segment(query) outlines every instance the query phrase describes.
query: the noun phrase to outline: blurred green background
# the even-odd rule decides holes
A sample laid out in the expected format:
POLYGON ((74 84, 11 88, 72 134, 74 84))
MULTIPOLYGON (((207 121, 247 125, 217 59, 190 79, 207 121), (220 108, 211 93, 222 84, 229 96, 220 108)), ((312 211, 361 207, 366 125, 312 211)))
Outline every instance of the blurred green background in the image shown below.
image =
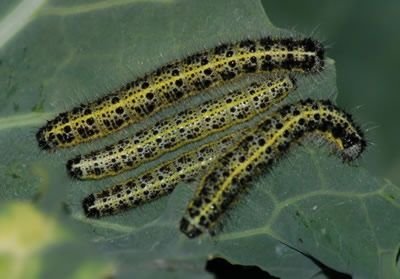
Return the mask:
POLYGON ((400 119, 399 103, 400 104, 399 76, 400 57, 398 53, 400 49, 400 38, 398 29, 400 25, 400 0, 375 1, 371 0, 304 0, 300 1, 294 0, 263 0, 263 4, 273 24, 278 27, 296 30, 309 35, 311 30, 315 30, 315 36, 323 40, 329 46, 328 55, 336 61, 337 79, 337 84, 339 92, 338 103, 353 114, 365 130, 368 139, 371 143, 362 163, 370 169, 372 174, 386 177, 390 179, 396 184, 400 185, 400 150, 397 146, 400 142, 400 130, 397 123, 400 119))

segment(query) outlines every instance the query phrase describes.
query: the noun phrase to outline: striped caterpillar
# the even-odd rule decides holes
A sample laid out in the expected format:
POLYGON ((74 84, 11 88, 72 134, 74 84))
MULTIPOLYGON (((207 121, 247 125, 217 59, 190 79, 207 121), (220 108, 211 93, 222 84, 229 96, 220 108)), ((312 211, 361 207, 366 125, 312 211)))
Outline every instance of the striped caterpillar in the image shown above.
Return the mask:
POLYGON ((99 99, 89 103, 78 106, 69 111, 61 113, 37 131, 36 137, 40 148, 47 150, 74 146, 112 133, 148 117, 160 110, 188 97, 196 94, 206 89, 216 87, 228 81, 232 81, 248 74, 263 74, 316 73, 322 70, 324 66, 324 48, 320 43, 309 38, 302 39, 265 37, 257 40, 244 40, 239 42, 223 44, 211 49, 194 54, 181 60, 175 61, 149 73, 144 76, 126 84, 118 89, 99 99))
POLYGON ((366 144, 361 131, 353 122, 350 115, 340 110, 328 101, 314 101, 309 99, 282 108, 272 116, 259 125, 235 147, 219 159, 212 168, 202 179, 193 199, 189 203, 185 214, 180 223, 180 230, 190 238, 196 237, 204 232, 212 229, 232 203, 262 167, 270 167, 287 152, 291 144, 310 134, 324 139, 337 151, 344 161, 352 161, 359 157, 365 148, 366 144))
POLYGON ((178 157, 153 168, 138 176, 127 180, 97 193, 90 194, 83 200, 82 205, 86 216, 92 218, 96 218, 117 213, 152 201, 172 192, 180 181, 190 181, 200 174, 217 158, 231 148, 236 141, 234 135, 230 135, 216 141, 201 146, 193 151, 185 153, 178 157))
POLYGON ((184 145, 246 121, 267 110, 273 105, 281 101, 296 87, 294 79, 290 77, 278 77, 261 83, 254 83, 245 89, 232 92, 218 99, 206 102, 193 109, 183 111, 174 116, 158 122, 153 127, 139 131, 132 137, 122 140, 117 143, 82 156, 80 155, 68 161, 67 166, 68 173, 73 177, 81 179, 98 179, 112 175, 116 175, 122 172, 136 167, 143 163, 154 159, 165 153, 176 149, 184 145))

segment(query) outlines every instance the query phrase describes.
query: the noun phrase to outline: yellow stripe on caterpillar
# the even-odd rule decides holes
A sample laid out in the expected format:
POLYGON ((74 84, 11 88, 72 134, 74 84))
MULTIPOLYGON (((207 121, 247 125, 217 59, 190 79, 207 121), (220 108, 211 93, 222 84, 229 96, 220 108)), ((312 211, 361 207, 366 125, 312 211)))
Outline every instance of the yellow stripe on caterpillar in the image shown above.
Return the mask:
POLYGON ((121 212, 155 200, 172 192, 178 184, 183 181, 187 182, 192 180, 207 169, 212 162, 232 147, 234 143, 239 140, 236 136, 230 135, 216 141, 201 146, 195 150, 184 154, 178 157, 153 168, 138 176, 130 179, 99 192, 88 195, 82 202, 82 206, 87 217, 92 218, 96 218, 121 212))
POLYGON ((146 118, 160 110, 188 97, 196 94, 206 89, 218 86, 225 82, 234 80, 248 74, 273 73, 284 74, 295 73, 315 73, 321 71, 324 65, 324 49, 321 43, 310 38, 299 39, 266 37, 258 40, 248 40, 232 43, 222 44, 216 47, 190 56, 163 66, 144 76, 126 84, 120 88, 95 101, 75 107, 71 110, 60 114, 37 131, 36 137, 40 148, 47 150, 74 146, 101 137, 105 136, 146 118))
POLYGON ((200 105, 196 108, 183 111, 172 117, 158 122, 153 127, 139 131, 133 137, 122 140, 117 143, 83 156, 79 156, 68 161, 67 166, 68 173, 73 177, 81 179, 98 179, 108 176, 115 175, 134 168, 145 162, 153 160, 163 154, 176 149, 188 143, 193 142, 246 121, 266 111, 273 105, 280 102, 296 87, 294 79, 290 77, 279 77, 260 83, 254 83, 244 89, 232 92, 216 100, 211 100, 200 105))
POLYGON ((211 229, 215 226, 223 214, 256 174, 256 170, 263 166, 270 166, 285 154, 291 144, 310 134, 321 137, 334 147, 336 151, 340 154, 344 161, 352 161, 359 157, 365 148, 366 144, 361 131, 353 122, 350 115, 340 110, 328 101, 320 101, 306 100, 282 108, 272 116, 259 125, 235 147, 217 161, 210 172, 203 177, 193 199, 190 202, 180 224, 181 231, 191 238, 196 237, 202 233, 211 229))

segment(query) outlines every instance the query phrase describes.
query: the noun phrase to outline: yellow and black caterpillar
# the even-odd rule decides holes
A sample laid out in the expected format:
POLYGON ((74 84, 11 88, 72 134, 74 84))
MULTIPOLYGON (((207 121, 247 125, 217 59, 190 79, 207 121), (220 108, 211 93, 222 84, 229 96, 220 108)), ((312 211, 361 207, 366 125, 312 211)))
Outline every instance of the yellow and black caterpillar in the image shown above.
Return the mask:
POLYGON ((230 135, 216 141, 201 146, 193 151, 186 153, 149 170, 140 175, 108 188, 96 193, 91 194, 84 198, 82 205, 86 216, 92 218, 96 218, 117 213, 152 201, 172 192, 181 181, 189 182, 206 170, 212 162, 222 154, 229 150, 238 139, 234 135, 230 135))
POLYGON ((273 105, 280 102, 296 87, 294 79, 290 77, 279 77, 260 83, 254 83, 244 89, 238 90, 225 95, 220 98, 206 102, 195 108, 183 111, 170 118, 160 121, 150 128, 139 131, 132 137, 121 140, 117 143, 82 156, 77 157, 68 161, 67 166, 68 173, 73 177, 81 179, 98 179, 112 175, 116 175, 124 171, 137 167, 143 163, 154 159, 167 152, 172 151, 188 143, 196 141, 210 135, 246 121, 267 110, 273 105))
POLYGON ((69 111, 61 113, 38 131, 36 137, 40 148, 47 150, 52 150, 56 148, 69 147, 107 135, 135 123, 176 102, 210 88, 215 87, 248 74, 275 73, 281 74, 298 73, 315 73, 321 71, 324 66, 324 48, 319 42, 309 38, 302 39, 265 37, 257 40, 244 40, 239 42, 223 44, 211 49, 197 53, 159 68, 127 84, 98 100, 78 106, 69 111))
POLYGON ((307 135, 313 134, 315 137, 322 138, 334 148, 344 161, 352 161, 359 157, 366 145, 362 132, 353 122, 350 115, 342 111, 328 101, 314 101, 309 99, 295 104, 285 106, 262 123, 226 154, 218 160, 202 179, 194 197, 190 202, 180 224, 181 231, 191 238, 196 237, 202 233, 213 228, 223 214, 237 197, 239 193, 243 191, 261 167, 269 167, 285 154, 291 145, 307 135))

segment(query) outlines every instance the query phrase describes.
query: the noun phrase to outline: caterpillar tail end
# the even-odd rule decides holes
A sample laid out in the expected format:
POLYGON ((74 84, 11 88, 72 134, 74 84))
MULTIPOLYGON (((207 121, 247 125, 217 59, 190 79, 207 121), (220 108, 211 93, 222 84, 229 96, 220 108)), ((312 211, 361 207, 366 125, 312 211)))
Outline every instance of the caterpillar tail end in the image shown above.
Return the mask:
POLYGON ((38 143, 39 148, 43 150, 49 151, 53 149, 51 145, 50 145, 48 140, 47 140, 45 136, 46 132, 45 127, 41 127, 36 134, 36 138, 38 143))
POLYGON ((93 194, 90 194, 90 195, 84 198, 82 202, 82 207, 87 218, 99 218, 100 216, 100 211, 95 208, 93 208, 95 200, 95 198, 93 194))
MULTIPOLYGON (((357 134, 348 136, 345 140, 346 146, 347 147, 343 152, 342 156, 344 161, 347 162, 353 161, 359 158, 364 152, 367 147, 367 142, 365 138, 364 132, 362 130, 357 124, 353 123, 354 126, 357 132, 357 134)), ((350 120, 351 121, 353 120, 352 119, 351 115, 347 114, 346 114, 350 120)))
POLYGON ((318 73, 322 71, 324 69, 325 65, 325 48, 321 42, 314 40, 310 38, 307 38, 303 39, 302 44, 304 46, 304 50, 316 53, 316 54, 315 58, 309 58, 310 68, 310 72, 313 73, 318 73))
POLYGON ((363 153, 366 148, 367 144, 364 138, 362 136, 359 138, 353 137, 351 140, 351 146, 349 143, 348 146, 342 152, 342 158, 344 162, 350 162, 355 160, 359 158, 363 153))
POLYGON ((196 226, 190 223, 189 220, 184 217, 183 217, 180 222, 180 229, 187 237, 192 239, 197 237, 203 233, 203 231, 196 226))
POLYGON ((82 179, 82 174, 83 176, 82 170, 79 168, 75 167, 76 164, 80 163, 81 159, 81 157, 80 155, 70 160, 69 159, 66 165, 68 175, 72 178, 77 179, 82 179))

